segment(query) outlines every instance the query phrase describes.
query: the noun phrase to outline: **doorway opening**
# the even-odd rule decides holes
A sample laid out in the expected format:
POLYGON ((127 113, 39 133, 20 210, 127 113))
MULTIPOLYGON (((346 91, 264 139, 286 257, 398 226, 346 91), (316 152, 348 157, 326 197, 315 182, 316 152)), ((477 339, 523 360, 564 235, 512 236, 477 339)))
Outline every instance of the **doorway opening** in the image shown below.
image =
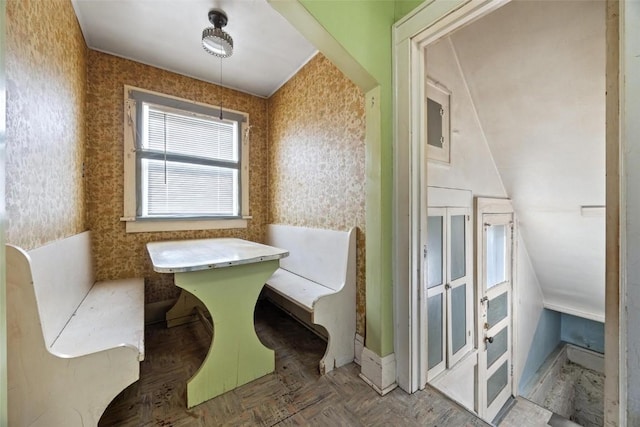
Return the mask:
MULTIPOLYGON (((400 291, 396 295, 397 316, 407 315, 410 324, 405 353, 396 350, 400 386, 410 392, 431 384, 485 419, 492 422, 507 398, 520 395, 520 381, 541 365, 554 346, 531 356, 530 348, 538 348, 536 329, 544 309, 551 309, 583 319, 604 321, 604 139, 605 2, 549 2, 543 6, 520 2, 491 1, 470 3, 463 0, 449 3, 449 12, 430 4, 396 26, 397 135, 396 188, 408 183, 409 191, 397 196, 397 216, 408 215, 409 224, 399 224, 395 256, 411 259, 408 271, 396 271, 396 283, 407 283, 407 300, 400 291), (435 252, 430 217, 444 217, 441 242, 448 242, 447 210, 457 206, 434 203, 433 188, 467 191, 476 204, 471 213, 473 232, 473 274, 464 281, 473 284, 473 343, 468 355, 454 361, 449 355, 456 347, 452 332, 464 310, 449 311, 453 296, 450 282, 456 278, 444 262, 441 283, 430 281, 430 268, 443 262, 430 256, 435 252), (514 199, 510 212, 481 211, 478 207, 482 199, 514 199), (457 393, 456 389, 473 390, 473 395, 457 393), (434 358, 428 347, 436 348, 434 358)), ((402 335, 397 338, 396 349, 403 349, 402 335)), ((453 246, 444 244, 445 259, 453 246)))

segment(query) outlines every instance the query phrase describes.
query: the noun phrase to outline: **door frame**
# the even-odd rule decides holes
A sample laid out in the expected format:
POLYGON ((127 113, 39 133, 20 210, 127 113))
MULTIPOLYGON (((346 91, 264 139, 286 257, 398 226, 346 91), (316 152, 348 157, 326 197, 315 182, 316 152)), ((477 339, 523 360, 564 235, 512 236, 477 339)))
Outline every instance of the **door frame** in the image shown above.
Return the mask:
MULTIPOLYGON (((5 198, 5 179, 6 115, 6 71, 5 67, 6 45, 6 0, 0 0, 0 120, 0 271, 5 272, 5 227, 6 221, 5 198)), ((7 425, 8 421, 8 399, 7 378, 6 303, 6 296, 5 274, 0 274, 0 309, 0 425, 7 425)))
POLYGON ((425 387, 427 380, 426 366, 421 362, 425 359, 421 341, 426 335, 423 321, 426 317, 426 301, 420 298, 422 252, 421 245, 426 239, 426 227, 421 227, 421 218, 428 203, 421 207, 421 203, 427 200, 427 148, 424 142, 425 127, 423 123, 422 105, 426 88, 424 76, 425 67, 424 48, 455 30, 507 4, 510 0, 437 0, 424 3, 393 26, 394 122, 394 185, 393 198, 394 238, 393 242, 394 314, 395 329, 394 340, 397 382, 403 390, 412 393, 425 387))
MULTIPOLYGON (((420 142, 419 110, 412 108, 417 100, 412 95, 412 90, 421 93, 419 81, 414 78, 421 66, 415 57, 420 54, 419 43, 428 37, 432 41, 453 31, 463 25, 506 4, 510 0, 435 0, 423 3, 393 26, 393 35, 394 113, 394 149, 393 236, 395 351, 397 366, 397 384, 407 392, 417 391, 424 382, 417 367, 418 355, 415 343, 420 336, 420 313, 417 301, 417 280, 420 257, 415 255, 419 248, 416 225, 419 209, 415 202, 421 194, 420 179, 424 174, 426 187, 426 170, 419 165, 422 148, 420 142)), ((628 157, 621 148, 627 148, 636 130, 625 117, 638 110, 638 103, 631 96, 630 84, 636 84, 640 78, 632 73, 636 64, 630 65, 632 54, 629 48, 638 29, 630 24, 632 17, 639 10, 635 6, 627 13, 624 1, 607 0, 607 85, 606 150, 607 154, 606 247, 607 254, 605 326, 606 330, 605 387, 605 425, 610 426, 625 425, 627 413, 626 352, 627 339, 626 318, 619 308, 627 305, 626 285, 627 275, 626 256, 627 242, 620 239, 628 234, 624 218, 627 209, 625 183, 634 181, 625 175, 620 166, 628 157), (629 85, 620 84, 625 76, 629 85)))

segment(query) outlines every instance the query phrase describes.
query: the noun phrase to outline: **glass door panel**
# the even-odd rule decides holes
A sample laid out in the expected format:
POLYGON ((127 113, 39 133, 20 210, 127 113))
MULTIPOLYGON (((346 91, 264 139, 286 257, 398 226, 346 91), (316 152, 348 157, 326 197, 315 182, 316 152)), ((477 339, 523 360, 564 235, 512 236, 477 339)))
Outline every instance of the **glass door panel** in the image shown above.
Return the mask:
POLYGON ((466 224, 466 215, 455 215, 451 217, 450 251, 451 273, 451 280, 454 281, 466 275, 466 236, 465 232, 466 224))
POLYGON ((490 368, 498 358, 505 354, 508 349, 508 328, 506 327, 492 337, 492 342, 487 342, 487 367, 490 368))
POLYGON ((436 367, 444 361, 444 348, 443 344, 444 340, 443 331, 443 302, 442 300, 443 294, 439 294, 435 296, 427 299, 428 321, 428 369, 430 370, 436 367))
POLYGON ((451 339, 452 353, 455 354, 463 348, 467 342, 467 288, 466 284, 464 284, 455 288, 451 292, 451 339))
POLYGON ((490 328, 494 327, 497 323, 506 318, 508 314, 508 293, 504 292, 496 297, 487 301, 487 320, 486 318, 487 327, 490 328))
POLYGON ((443 124, 442 120, 443 112, 443 108, 441 104, 428 97, 427 102, 427 144, 440 148, 442 148, 444 143, 443 132, 443 124))
POLYGON ((443 268, 444 264, 443 259, 444 216, 429 216, 427 223, 428 272, 427 288, 432 288, 436 286, 443 285, 443 268))
POLYGON ((506 269, 506 225, 492 225, 487 228, 486 239, 486 285, 488 289, 505 281, 507 272, 506 269))
POLYGON ((506 360, 489 378, 487 381, 487 398, 488 406, 492 405, 496 399, 507 386, 508 384, 508 364, 506 360))

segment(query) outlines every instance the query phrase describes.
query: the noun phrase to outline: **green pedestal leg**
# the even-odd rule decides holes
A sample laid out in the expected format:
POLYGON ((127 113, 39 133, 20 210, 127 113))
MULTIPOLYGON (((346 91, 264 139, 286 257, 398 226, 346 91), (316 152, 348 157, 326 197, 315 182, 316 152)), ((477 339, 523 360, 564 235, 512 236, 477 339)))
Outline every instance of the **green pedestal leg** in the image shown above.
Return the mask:
POLYGON ((197 321, 198 317, 194 313, 194 307, 200 307, 206 309, 201 301, 183 289, 182 289, 179 297, 175 304, 166 312, 165 316, 167 328, 169 328, 197 321))
POLYGON ((214 336, 207 356, 202 365, 187 384, 187 407, 192 407, 274 371, 275 367, 275 356, 274 351, 264 346, 257 337, 254 326, 254 314, 256 301, 265 282, 279 266, 279 260, 274 260, 214 269, 175 274, 175 284, 199 299, 211 314, 214 326, 214 336))

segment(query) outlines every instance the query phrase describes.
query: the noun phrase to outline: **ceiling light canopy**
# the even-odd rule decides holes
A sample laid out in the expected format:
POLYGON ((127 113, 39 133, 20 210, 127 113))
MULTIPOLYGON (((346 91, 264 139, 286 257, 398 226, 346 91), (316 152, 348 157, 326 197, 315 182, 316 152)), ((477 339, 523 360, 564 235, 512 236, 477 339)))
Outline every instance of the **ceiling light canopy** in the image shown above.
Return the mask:
POLYGON ((227 25, 228 19, 226 15, 222 10, 210 10, 208 16, 213 27, 204 28, 202 35, 202 45, 204 50, 213 55, 222 58, 226 58, 231 56, 233 52, 233 39, 229 34, 222 30, 223 27, 227 25))

